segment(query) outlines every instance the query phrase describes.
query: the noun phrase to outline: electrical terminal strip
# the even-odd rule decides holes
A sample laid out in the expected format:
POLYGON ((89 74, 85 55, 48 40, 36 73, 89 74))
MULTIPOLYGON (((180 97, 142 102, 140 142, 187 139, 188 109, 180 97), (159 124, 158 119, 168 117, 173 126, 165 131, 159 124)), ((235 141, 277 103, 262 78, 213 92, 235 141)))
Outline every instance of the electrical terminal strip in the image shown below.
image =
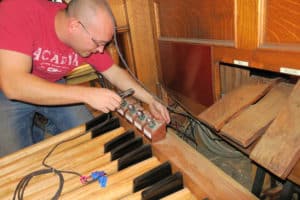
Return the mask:
POLYGON ((146 125, 148 117, 149 118, 151 118, 151 114, 148 111, 144 110, 138 110, 137 112, 137 116, 134 121, 134 123, 133 123, 136 128, 142 132, 143 132, 144 126, 146 125))
POLYGON ((124 117, 128 122, 133 123, 133 124, 146 138, 152 142, 155 142, 164 138, 165 138, 166 134, 166 124, 165 122, 154 119, 151 114, 147 111, 143 109, 143 108, 136 99, 132 98, 125 98, 127 99, 123 99, 121 106, 117 111, 118 113, 124 117))
POLYGON ((143 132, 146 137, 152 142, 155 142, 160 140, 164 138, 165 138, 166 134, 166 123, 162 121, 157 120, 153 118, 147 118, 146 120, 146 124, 144 127, 143 132))
POLYGON ((135 118, 137 118, 138 114, 137 116, 138 111, 142 111, 143 109, 141 105, 137 104, 129 104, 128 107, 127 111, 125 113, 125 117, 130 123, 134 123, 135 118))
POLYGON ((121 105, 119 109, 117 109, 117 111, 120 115, 125 116, 125 114, 128 110, 128 106, 130 105, 134 105, 137 104, 137 100, 136 100, 132 98, 126 98, 128 99, 123 99, 121 105))

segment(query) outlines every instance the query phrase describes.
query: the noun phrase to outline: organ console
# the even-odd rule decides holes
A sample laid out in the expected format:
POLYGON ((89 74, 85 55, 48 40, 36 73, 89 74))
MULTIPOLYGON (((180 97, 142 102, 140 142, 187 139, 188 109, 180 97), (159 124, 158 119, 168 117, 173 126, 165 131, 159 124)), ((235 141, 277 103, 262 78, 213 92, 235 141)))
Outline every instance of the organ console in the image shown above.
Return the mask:
MULTIPOLYGON (((0 199, 48 199, 102 199, 192 199, 255 199, 257 198, 216 167, 173 133, 169 131, 157 140, 153 141, 141 130, 134 127, 134 123, 130 123, 123 117, 115 117, 110 114, 102 114, 91 121, 50 138, 44 141, 4 157, 0 159, 0 199), (49 173, 42 173, 47 169, 49 173), (56 191, 61 192, 58 196, 56 191)), ((166 131, 165 126, 161 126, 156 120, 151 118, 149 128, 153 133, 158 129, 152 127, 159 126, 160 132, 166 131)))

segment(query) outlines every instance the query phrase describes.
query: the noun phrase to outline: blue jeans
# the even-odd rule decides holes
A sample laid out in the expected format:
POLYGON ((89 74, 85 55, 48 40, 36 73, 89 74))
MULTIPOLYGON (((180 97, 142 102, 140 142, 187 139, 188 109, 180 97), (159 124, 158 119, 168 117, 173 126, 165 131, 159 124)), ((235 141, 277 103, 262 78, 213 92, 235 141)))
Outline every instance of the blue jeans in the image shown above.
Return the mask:
POLYGON ((36 127, 33 121, 35 113, 39 113, 46 117, 48 121, 46 128, 46 131, 54 135, 84 123, 93 118, 92 114, 88 110, 84 105, 80 104, 64 106, 43 106, 30 104, 18 101, 12 101, 6 98, 0 90, 0 157, 30 145, 39 141, 44 138, 44 130, 38 127, 36 127))

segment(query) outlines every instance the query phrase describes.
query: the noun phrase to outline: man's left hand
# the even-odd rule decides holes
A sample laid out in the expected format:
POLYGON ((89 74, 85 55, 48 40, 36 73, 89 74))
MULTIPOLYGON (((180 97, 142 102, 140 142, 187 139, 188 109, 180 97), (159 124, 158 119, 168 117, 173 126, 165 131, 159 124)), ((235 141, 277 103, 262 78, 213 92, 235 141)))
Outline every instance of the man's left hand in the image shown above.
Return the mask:
POLYGON ((157 101, 155 100, 154 100, 149 104, 149 108, 151 113, 156 119, 166 122, 168 124, 170 122, 170 118, 169 113, 166 107, 157 101))

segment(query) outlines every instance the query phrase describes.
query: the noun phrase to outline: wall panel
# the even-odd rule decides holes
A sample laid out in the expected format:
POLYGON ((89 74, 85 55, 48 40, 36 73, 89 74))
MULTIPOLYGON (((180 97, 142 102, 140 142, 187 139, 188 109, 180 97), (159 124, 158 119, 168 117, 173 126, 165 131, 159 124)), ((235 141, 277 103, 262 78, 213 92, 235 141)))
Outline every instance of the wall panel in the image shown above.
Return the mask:
MULTIPOLYGON (((206 106, 210 106, 213 102, 212 78, 211 63, 211 51, 209 46, 202 45, 196 44, 189 44, 177 42, 160 41, 159 44, 160 50, 161 64, 161 68, 165 87, 169 90, 170 93, 178 97, 183 96, 190 99, 196 103, 206 106)), ((188 107, 190 105, 184 105, 188 107)))
POLYGON ((261 30, 259 41, 260 41, 260 48, 265 49, 270 49, 288 51, 300 51, 300 28, 299 24, 300 14, 300 0, 283 0, 279 1, 275 0, 261 0, 261 12, 263 13, 260 17, 260 21, 261 21, 259 29, 261 30))
POLYGON ((159 21, 160 37, 163 38, 179 38, 183 39, 206 40, 212 43, 216 41, 225 41, 233 43, 235 38, 234 33, 234 0, 222 0, 206 1, 184 0, 186 1, 178 0, 156 0, 159 21))

